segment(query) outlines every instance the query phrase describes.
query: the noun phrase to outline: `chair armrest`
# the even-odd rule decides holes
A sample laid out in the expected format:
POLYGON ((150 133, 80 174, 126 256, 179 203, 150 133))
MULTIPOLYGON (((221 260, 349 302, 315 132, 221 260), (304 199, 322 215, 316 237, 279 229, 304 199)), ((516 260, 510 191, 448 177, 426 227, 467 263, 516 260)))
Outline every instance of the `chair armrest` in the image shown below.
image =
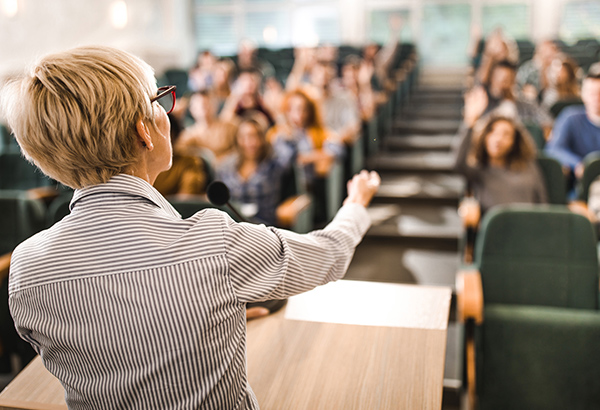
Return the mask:
POLYGON ((35 188, 29 189, 28 188, 27 193, 28 198, 32 199, 41 200, 47 204, 51 202, 59 196, 59 192, 56 188, 52 187, 39 187, 35 188))
POLYGON ((457 304, 457 316, 460 322, 465 323, 465 357, 467 385, 467 395, 468 409, 476 409, 477 404, 476 387, 476 357, 474 336, 475 328, 474 324, 481 324, 483 321, 483 295, 480 271, 475 270, 458 271, 456 282, 457 304))
POLYGON ((471 319, 477 324, 483 323, 483 295, 480 271, 474 270, 468 271, 462 271, 458 272, 456 279, 457 307, 457 315, 460 322, 465 322, 471 319))
POLYGON ((299 214, 304 210, 310 206, 311 200, 309 196, 305 194, 294 196, 289 198, 279 205, 276 210, 276 214, 278 222, 280 226, 291 227, 295 222, 299 214))
POLYGON ((593 224, 598 222, 596 215, 590 210, 586 202, 579 200, 574 200, 576 201, 571 201, 568 205, 569 210, 572 212, 583 216, 590 220, 593 224))
POLYGON ((1 282, 8 276, 11 258, 12 253, 6 253, 8 254, 1 255, 0 258, 0 282, 1 282))

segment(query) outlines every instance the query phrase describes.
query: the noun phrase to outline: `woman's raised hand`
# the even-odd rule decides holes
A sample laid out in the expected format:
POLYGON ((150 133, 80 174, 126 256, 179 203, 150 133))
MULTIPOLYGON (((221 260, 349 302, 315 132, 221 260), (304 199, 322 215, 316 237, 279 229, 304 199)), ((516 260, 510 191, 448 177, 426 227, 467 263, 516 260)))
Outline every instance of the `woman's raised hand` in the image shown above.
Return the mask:
POLYGON ((353 203, 357 203, 364 206, 368 206, 376 192, 378 191, 381 181, 378 173, 374 171, 369 172, 364 170, 357 174, 348 182, 347 187, 348 195, 343 204, 353 203))

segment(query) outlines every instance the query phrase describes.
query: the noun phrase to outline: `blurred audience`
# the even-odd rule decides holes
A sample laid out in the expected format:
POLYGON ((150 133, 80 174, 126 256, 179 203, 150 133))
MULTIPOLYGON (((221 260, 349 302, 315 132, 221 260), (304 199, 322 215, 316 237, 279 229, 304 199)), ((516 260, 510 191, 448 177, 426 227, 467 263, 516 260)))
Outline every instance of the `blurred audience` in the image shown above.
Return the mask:
POLYGON ((459 143, 455 148, 455 168, 466 176, 470 188, 476 201, 467 201, 461 207, 460 212, 471 222, 479 220, 479 215, 496 205, 510 203, 544 203, 548 201, 544 179, 536 163, 536 149, 532 139, 522 125, 513 118, 496 113, 491 113, 479 121, 487 106, 487 96, 481 88, 476 88, 465 95, 465 112, 464 123, 461 129, 459 143))
POLYGON ((225 103, 220 115, 221 118, 226 121, 238 121, 243 117, 259 113, 263 116, 258 120, 268 128, 275 124, 274 118, 264 102, 260 94, 261 78, 260 72, 255 69, 250 69, 245 71, 241 71, 237 79, 234 84, 231 94, 225 103))
POLYGON ((518 71, 516 79, 521 93, 526 100, 533 101, 541 101, 550 84, 549 73, 551 65, 558 53, 558 49, 554 42, 549 40, 546 40, 539 43, 536 48, 533 58, 521 64, 518 71))
POLYGON ((221 119, 216 116, 216 110, 215 103, 208 91, 201 91, 193 94, 190 99, 190 112, 195 122, 193 125, 185 129, 180 139, 174 143, 174 147, 179 151, 195 156, 206 156, 207 150, 214 159, 212 162, 219 163, 222 159, 233 151, 235 136, 237 130, 237 126, 231 122, 221 119))
POLYGON ((321 111, 324 126, 330 130, 335 132, 340 141, 349 146, 351 146, 359 136, 360 126, 360 116, 358 99, 349 92, 343 89, 337 89, 332 87, 333 81, 336 77, 336 67, 327 61, 319 61, 313 68, 311 75, 311 85, 307 90, 310 94, 317 102, 321 111))
MULTIPOLYGON (((196 156, 190 155, 184 150, 174 149, 173 154, 172 164, 170 169, 159 174, 153 186, 164 196, 194 196, 204 194, 206 189, 207 181, 206 169, 202 159, 196 156)), ((178 120, 169 113, 171 139, 172 145, 176 147, 182 128, 178 120)))
POLYGON ((258 58, 256 45, 252 40, 245 39, 240 43, 236 60, 238 73, 246 71, 257 71, 260 75, 260 81, 275 76, 275 71, 272 65, 268 62, 259 58, 258 58))
POLYGON ((561 113, 557 119, 553 130, 551 139, 546 147, 546 153, 560 161, 566 169, 573 173, 576 178, 581 178, 583 171, 582 159, 589 153, 600 150, 600 63, 595 63, 590 68, 582 85, 581 97, 584 105, 567 107, 561 113))
POLYGON ((189 72, 188 79, 188 84, 189 90, 193 92, 212 89, 214 84, 214 78, 213 80, 215 66, 217 61, 216 57, 209 51, 204 51, 199 53, 196 64, 189 72))
POLYGON ((239 204, 241 213, 247 218, 257 222, 272 226, 277 224, 276 215, 276 209, 281 200, 281 183, 283 168, 273 155, 271 146, 268 142, 262 125, 252 119, 244 119, 240 122, 235 142, 235 152, 218 166, 216 172, 217 178, 225 183, 230 190, 231 200, 239 204))
POLYGON ((579 105, 583 104, 581 98, 579 68, 573 60, 564 55, 561 55, 553 61, 549 70, 549 85, 542 99, 542 105, 550 110, 551 114, 555 119, 565 107, 572 105, 579 105))
POLYGON ((518 62, 519 58, 519 51, 515 41, 507 37, 499 27, 491 33, 486 40, 482 53, 479 66, 475 74, 475 84, 482 84, 487 86, 490 82, 493 68, 501 61, 507 61, 515 66, 518 62))
POLYGON ((304 168, 307 182, 310 186, 316 177, 322 177, 327 175, 334 161, 342 155, 342 148, 329 131, 323 125, 317 105, 303 90, 296 90, 287 93, 283 100, 282 109, 284 121, 278 124, 270 130, 268 136, 273 145, 277 155, 283 164, 291 164, 296 163, 304 168))
POLYGON ((501 60, 491 70, 489 85, 486 87, 488 103, 484 113, 488 113, 495 110, 499 110, 509 116, 515 116, 519 118, 520 122, 530 125, 535 125, 543 129, 546 137, 549 135, 553 123, 553 119, 547 111, 535 103, 524 100, 516 95, 515 88, 515 84, 516 66, 507 60, 501 60))

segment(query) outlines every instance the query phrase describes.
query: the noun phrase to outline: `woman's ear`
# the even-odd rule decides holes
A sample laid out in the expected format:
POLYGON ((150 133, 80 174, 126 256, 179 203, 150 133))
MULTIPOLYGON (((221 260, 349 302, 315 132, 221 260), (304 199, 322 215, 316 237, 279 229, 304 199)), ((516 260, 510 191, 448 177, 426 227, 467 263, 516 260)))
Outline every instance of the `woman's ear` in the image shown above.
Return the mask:
POLYGON ((154 147, 153 148, 152 138, 150 132, 148 128, 142 119, 140 119, 135 123, 137 133, 138 135, 138 139, 143 146, 150 151, 152 151, 154 147))

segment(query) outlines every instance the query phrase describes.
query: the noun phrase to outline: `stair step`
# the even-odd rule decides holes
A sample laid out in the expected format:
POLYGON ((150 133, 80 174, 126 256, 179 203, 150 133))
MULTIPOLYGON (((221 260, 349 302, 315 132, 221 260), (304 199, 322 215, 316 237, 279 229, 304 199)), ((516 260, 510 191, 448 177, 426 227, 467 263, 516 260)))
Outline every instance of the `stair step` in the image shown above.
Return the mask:
POLYGON ((399 150, 421 150, 444 151, 448 151, 451 147, 456 137, 454 134, 447 134, 445 135, 411 135, 391 136, 385 139, 385 148, 392 151, 399 150))
POLYGON ((458 201, 463 194, 466 187, 465 179, 462 176, 449 174, 411 174, 393 175, 383 174, 380 188, 374 199, 374 202, 397 202, 398 200, 419 198, 420 199, 445 200, 454 200, 458 201))
POLYGON ((411 153, 384 153, 374 156, 368 160, 369 168, 377 170, 381 172, 444 172, 451 173, 454 169, 454 157, 451 153, 439 152, 413 152, 411 153))
POLYGON ((456 96, 462 96, 465 91, 464 87, 457 86, 453 87, 436 87, 425 85, 421 85, 416 87, 414 93, 417 94, 440 94, 456 96))
POLYGON ((398 133, 409 134, 452 134, 456 133, 461 123, 461 120, 435 119, 399 119, 394 122, 394 131, 398 133))
POLYGON ((402 119, 420 119, 427 120, 431 119, 450 120, 462 120, 462 107, 458 106, 455 108, 448 108, 445 106, 421 104, 419 106, 415 105, 410 105, 402 110, 400 113, 402 119))
POLYGON ((390 238, 397 237, 410 238, 459 240, 463 234, 463 228, 456 207, 431 205, 427 206, 419 205, 374 204, 368 210, 373 224, 366 235, 370 237, 383 237, 390 238))
POLYGON ((442 286, 455 287, 455 276, 460 264, 460 259, 456 250, 421 249, 410 245, 399 244, 394 241, 379 240, 375 238, 366 237, 357 248, 351 264, 346 274, 345 279, 422 285, 427 286, 442 286), (378 256, 377 264, 373 262, 373 254, 378 256))
POLYGON ((412 95, 409 101, 417 103, 418 102, 434 102, 440 104, 454 104, 463 102, 463 98, 462 94, 453 94, 430 92, 432 93, 416 93, 412 95))

